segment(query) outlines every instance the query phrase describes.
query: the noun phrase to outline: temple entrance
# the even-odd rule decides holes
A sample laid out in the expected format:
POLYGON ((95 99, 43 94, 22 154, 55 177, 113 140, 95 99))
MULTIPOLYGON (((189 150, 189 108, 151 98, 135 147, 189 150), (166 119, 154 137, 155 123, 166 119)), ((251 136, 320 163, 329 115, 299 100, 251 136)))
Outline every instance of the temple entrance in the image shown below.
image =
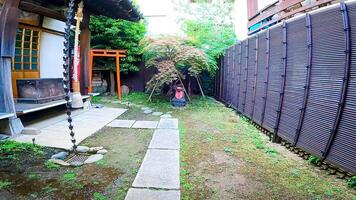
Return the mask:
POLYGON ((94 57, 102 57, 115 58, 116 60, 116 67, 117 83, 118 99, 121 100, 121 88, 120 69, 120 58, 125 58, 126 56, 126 50, 105 50, 95 49, 91 49, 90 52, 90 64, 89 69, 90 79, 89 90, 90 94, 93 90, 93 82, 92 84, 93 78, 93 61, 94 57))

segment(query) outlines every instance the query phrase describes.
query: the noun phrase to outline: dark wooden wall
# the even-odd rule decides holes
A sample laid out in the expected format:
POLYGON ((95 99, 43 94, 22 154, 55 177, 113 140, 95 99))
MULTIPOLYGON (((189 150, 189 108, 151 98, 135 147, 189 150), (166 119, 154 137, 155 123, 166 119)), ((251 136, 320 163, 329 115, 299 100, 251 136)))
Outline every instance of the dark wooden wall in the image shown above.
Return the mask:
POLYGON ((226 53, 219 71, 215 94, 216 98, 235 108, 239 112, 270 132, 276 138, 280 138, 326 162, 330 163, 352 173, 356 173, 356 71, 356 1, 336 4, 321 10, 317 10, 276 25, 245 40, 227 49, 226 53))

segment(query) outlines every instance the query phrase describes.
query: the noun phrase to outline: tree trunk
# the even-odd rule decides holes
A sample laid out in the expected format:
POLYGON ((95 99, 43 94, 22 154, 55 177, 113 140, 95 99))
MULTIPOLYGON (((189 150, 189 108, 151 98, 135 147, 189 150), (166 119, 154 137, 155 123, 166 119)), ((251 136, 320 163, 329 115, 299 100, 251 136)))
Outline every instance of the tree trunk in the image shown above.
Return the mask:
POLYGON ((188 93, 190 97, 191 95, 191 78, 188 74, 188 93))
POLYGON ((110 72, 110 94, 113 95, 115 94, 115 76, 113 71, 111 69, 110 72))

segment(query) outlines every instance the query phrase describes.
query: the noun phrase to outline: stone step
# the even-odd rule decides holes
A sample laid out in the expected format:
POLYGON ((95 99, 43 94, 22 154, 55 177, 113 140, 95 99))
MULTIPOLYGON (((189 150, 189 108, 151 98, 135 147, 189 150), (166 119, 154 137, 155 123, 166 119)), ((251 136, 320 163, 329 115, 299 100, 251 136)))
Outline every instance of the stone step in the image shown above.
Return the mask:
POLYGON ((175 150, 180 150, 179 131, 175 129, 157 129, 154 133, 151 141, 149 147, 149 149, 160 149, 175 150))
POLYGON ((166 150, 148 149, 142 164, 134 181, 132 186, 136 188, 149 188, 172 189, 180 189, 179 168, 179 150, 166 150))
POLYGON ((126 196, 125 200, 180 200, 180 191, 174 190, 168 190, 170 191, 162 190, 154 190, 146 189, 130 188, 126 196))
POLYGON ((161 118, 160 120, 157 128, 160 129, 178 129, 178 119, 174 118, 161 118))

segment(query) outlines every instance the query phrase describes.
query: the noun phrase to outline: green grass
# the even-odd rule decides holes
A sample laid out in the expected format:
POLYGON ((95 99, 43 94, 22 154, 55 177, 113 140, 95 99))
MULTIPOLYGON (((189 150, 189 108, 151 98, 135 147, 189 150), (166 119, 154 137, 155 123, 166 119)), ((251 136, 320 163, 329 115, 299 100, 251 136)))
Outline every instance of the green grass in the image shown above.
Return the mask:
POLYGON ((44 167, 47 169, 52 170, 58 170, 60 167, 60 165, 56 164, 51 161, 47 161, 44 163, 44 167))
POLYGON ((0 190, 6 189, 7 188, 11 186, 11 182, 10 182, 6 180, 0 180, 0 190))
POLYGON ((104 159, 106 158, 102 159, 97 162, 96 163, 97 166, 102 167, 107 167, 108 165, 107 161, 104 159))
MULTIPOLYGON (((231 109, 227 108, 210 97, 204 98, 197 96, 193 96, 192 101, 188 103, 185 109, 181 110, 173 110, 173 116, 179 119, 180 140, 181 144, 180 153, 180 180, 183 200, 198 199, 219 199, 219 195, 223 194, 224 191, 216 187, 205 185, 208 179, 214 180, 214 176, 219 176, 219 169, 230 170, 231 174, 237 173, 236 166, 225 163, 219 165, 214 168, 214 161, 213 152, 223 152, 230 159, 229 162, 236 160, 242 160, 239 164, 238 172, 247 179, 254 181, 258 181, 259 190, 248 194, 244 194, 243 198, 252 199, 284 199, 288 198, 295 199, 352 199, 354 193, 351 192, 346 183, 341 180, 336 179, 323 172, 315 172, 314 166, 310 165, 303 160, 297 161, 291 158, 292 153, 287 150, 283 151, 278 150, 270 143, 268 138, 248 121, 246 118, 236 115, 236 112, 231 109), (201 166, 205 161, 212 165, 203 170, 201 166)), ((162 97, 154 97, 152 102, 147 101, 149 95, 140 93, 133 93, 123 98, 123 102, 130 102, 140 106, 145 106, 165 112, 172 109, 170 105, 169 100, 162 97)), ((126 190, 121 188, 123 195, 126 190)), ((238 184, 235 189, 239 190, 238 184)))
POLYGON ((29 180, 36 180, 40 179, 40 175, 36 173, 33 172, 29 174, 28 177, 29 180))
POLYGON ((350 188, 356 189, 356 176, 352 176, 354 177, 350 177, 352 178, 348 180, 347 183, 350 188))
POLYGON ((19 155, 25 152, 28 153, 32 153, 36 155, 44 155, 43 147, 29 143, 21 143, 13 141, 7 140, 5 141, 0 142, 0 160, 2 159, 6 159, 17 160, 19 157, 19 155))
POLYGON ((93 195, 94 199, 97 200, 106 200, 106 197, 102 194, 99 192, 95 192, 93 195))
POLYGON ((77 174, 73 172, 69 172, 65 173, 62 177, 62 181, 67 182, 74 182, 77 178, 77 174))
POLYGON ((58 189, 52 187, 48 185, 43 188, 42 189, 43 192, 47 195, 48 195, 58 190, 58 189))

